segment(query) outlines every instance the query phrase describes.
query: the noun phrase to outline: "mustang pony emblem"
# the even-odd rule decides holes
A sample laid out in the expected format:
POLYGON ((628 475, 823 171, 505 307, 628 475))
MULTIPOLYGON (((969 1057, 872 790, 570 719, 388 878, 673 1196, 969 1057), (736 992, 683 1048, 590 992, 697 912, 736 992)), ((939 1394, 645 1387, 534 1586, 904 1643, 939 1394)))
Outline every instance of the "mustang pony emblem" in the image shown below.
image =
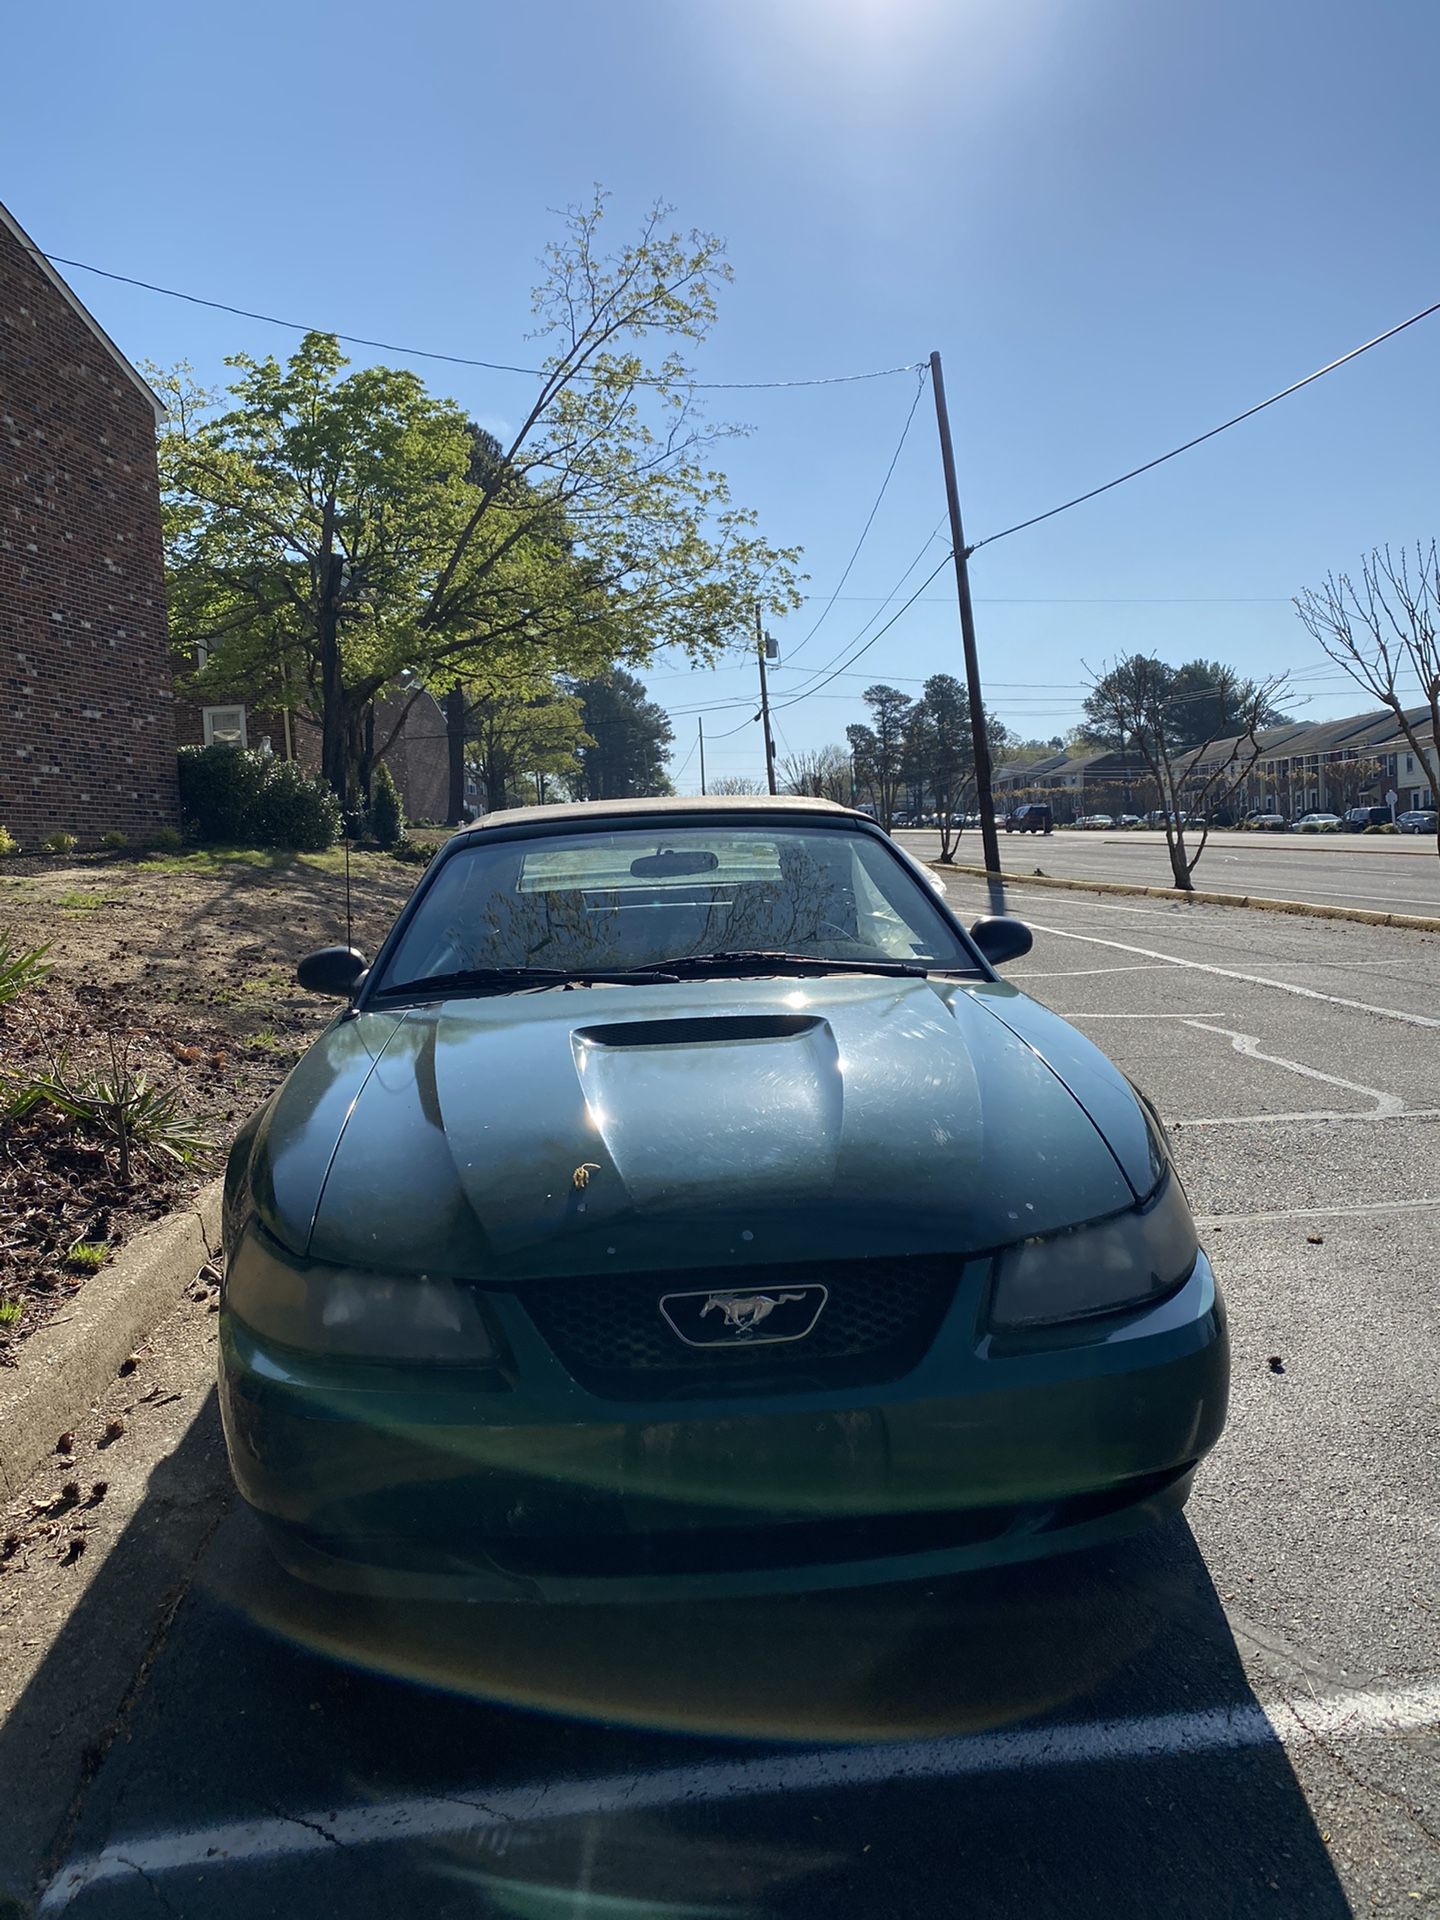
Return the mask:
POLYGON ((803 1301, 804 1294, 796 1292, 782 1292, 775 1295, 759 1294, 740 1296, 716 1294, 709 1297, 701 1310, 700 1319, 707 1317, 712 1309, 719 1309, 723 1315, 723 1325, 726 1330, 742 1334, 752 1331, 782 1303, 803 1301))

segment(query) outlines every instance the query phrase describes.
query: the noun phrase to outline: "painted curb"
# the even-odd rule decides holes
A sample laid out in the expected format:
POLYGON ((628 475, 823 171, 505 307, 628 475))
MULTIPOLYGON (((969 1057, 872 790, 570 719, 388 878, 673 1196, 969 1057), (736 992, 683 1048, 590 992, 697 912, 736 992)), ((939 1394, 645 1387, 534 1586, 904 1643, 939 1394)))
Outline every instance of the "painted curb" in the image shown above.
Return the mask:
POLYGON ((59 1435, 75 1426, 135 1346, 175 1302, 218 1246, 222 1182, 217 1179, 204 1186, 188 1207, 139 1232, 76 1296, 72 1309, 22 1343, 18 1367, 0 1372, 0 1490, 7 1498, 16 1494, 40 1462, 53 1453, 59 1435))
POLYGON ((1158 898, 1188 904, 1208 904, 1343 921, 1422 932, 1440 932, 1440 917, 1418 916, 1250 895, 1245 896, 1202 890, 1190 891, 1128 883, 1034 875, 993 874, 981 866, 942 863, 932 860, 924 863, 941 875, 958 875, 996 882, 1006 887, 1016 886, 1158 898))

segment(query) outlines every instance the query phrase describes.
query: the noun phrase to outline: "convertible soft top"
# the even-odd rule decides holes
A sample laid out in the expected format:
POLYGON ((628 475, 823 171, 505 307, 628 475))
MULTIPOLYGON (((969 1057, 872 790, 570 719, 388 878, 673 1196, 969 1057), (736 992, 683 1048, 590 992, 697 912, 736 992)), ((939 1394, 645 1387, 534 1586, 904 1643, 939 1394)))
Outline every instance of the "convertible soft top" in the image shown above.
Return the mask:
POLYGON ((825 799, 805 796, 763 794, 634 798, 523 807, 490 813, 460 831, 475 832, 493 828, 571 822, 581 824, 613 816, 624 817, 678 816, 735 813, 805 813, 857 818, 873 824, 868 816, 825 799))

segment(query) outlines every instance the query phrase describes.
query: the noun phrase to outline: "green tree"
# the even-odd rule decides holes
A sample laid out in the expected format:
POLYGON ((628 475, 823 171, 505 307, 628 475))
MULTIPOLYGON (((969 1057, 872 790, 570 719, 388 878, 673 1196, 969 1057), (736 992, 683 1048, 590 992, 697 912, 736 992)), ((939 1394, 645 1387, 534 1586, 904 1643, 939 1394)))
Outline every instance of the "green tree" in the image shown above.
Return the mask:
POLYGON ((1205 848, 1210 813, 1225 806, 1248 779, 1260 752, 1256 736, 1285 686, 1284 676, 1261 682, 1242 679, 1227 668, 1216 666, 1218 697, 1211 708, 1217 732, 1196 742, 1189 694, 1176 692, 1176 670, 1152 657, 1136 653, 1093 677, 1085 705, 1087 719, 1102 739, 1118 752, 1138 754, 1158 789, 1174 883, 1179 890, 1192 891, 1192 873, 1205 848))
POLYGON ((466 758, 484 786, 487 810, 496 811, 513 804, 545 801, 551 782, 571 783, 579 773, 578 750, 591 742, 584 728, 582 704, 573 693, 552 688, 538 693, 516 691, 503 687, 484 690, 466 704, 466 758))
MULTIPOLYGON (((911 710, 905 740, 906 777, 915 785, 921 805, 927 796, 938 815, 941 840, 940 860, 951 862, 965 813, 975 794, 975 758, 968 689, 952 675, 936 674, 925 680, 921 698, 911 710)), ((995 715, 986 712, 985 723, 993 760, 1005 753, 1008 731, 995 715)))
POLYGON ((578 798, 594 800, 644 796, 670 790, 664 765, 674 736, 670 721, 663 708, 649 698, 640 679, 620 669, 570 683, 569 690, 579 702, 587 739, 577 747, 580 770, 573 787, 578 798))
POLYGON ((914 702, 895 688, 879 682, 863 692, 862 698, 871 711, 871 723, 850 725, 846 730, 858 787, 868 794, 880 825, 889 831, 905 772, 907 731, 914 702))
POLYGON ((283 695, 320 726, 325 775, 349 801, 369 785, 365 714, 376 693, 407 668, 438 691, 507 657, 559 651, 570 671, 594 672, 601 662, 642 662, 660 645, 707 658, 749 628, 756 602, 777 615, 797 605, 796 552, 766 542, 714 463, 716 444, 735 432, 700 415, 686 352, 709 334, 729 268, 713 235, 664 231, 667 208, 654 208, 634 241, 603 251, 604 196, 597 193, 547 249, 534 299, 542 371, 534 400, 507 446, 479 438, 456 406, 429 396, 415 375, 378 366, 351 372, 334 336, 310 333, 287 364, 237 355, 231 406, 223 412, 180 371, 160 377, 172 418, 160 444, 174 633, 181 648, 210 650, 201 686, 283 695))
MULTIPOLYGON (((1165 738, 1173 751, 1199 747, 1243 728, 1249 716, 1244 694, 1254 685, 1218 661, 1197 658, 1174 669, 1154 656, 1135 655, 1109 669, 1112 675, 1136 668, 1143 662, 1145 682, 1166 705, 1165 738)), ((1072 731, 1077 752, 1120 745, 1106 691, 1093 689, 1084 702, 1085 726, 1072 731)), ((1269 701, 1263 703, 1255 724, 1262 728, 1286 723, 1288 717, 1269 701)))

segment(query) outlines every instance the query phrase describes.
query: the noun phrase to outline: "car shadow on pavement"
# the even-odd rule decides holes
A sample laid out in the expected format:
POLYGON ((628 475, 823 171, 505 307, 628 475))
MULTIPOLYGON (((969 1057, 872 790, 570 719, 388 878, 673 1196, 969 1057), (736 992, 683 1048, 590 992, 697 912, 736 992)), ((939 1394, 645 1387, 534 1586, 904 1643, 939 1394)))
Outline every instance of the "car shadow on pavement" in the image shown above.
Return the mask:
MULTIPOLYGON (((1282 1746, 1186 1740, 1177 1728, 1253 1719, 1256 1704, 1204 1562, 1183 1522, 1114 1549, 944 1583, 775 1600, 617 1608, 427 1607, 333 1600, 298 1588, 272 1566, 247 1515, 230 1514, 67 1838, 66 1865, 126 1857, 61 1909, 84 1919, 165 1911, 198 1918, 302 1910, 369 1915, 575 1914, 602 1900, 627 1914, 880 1914, 1277 1916, 1335 1920, 1351 1912, 1282 1746)), ((127 1598, 108 1567, 66 1631, 83 1648, 127 1598)), ((61 1685, 40 1678, 28 1726, 61 1707, 84 1663, 57 1644, 61 1685)), ((137 1519, 135 1552, 151 1551, 158 1529, 137 1519)), ((0 1783, 13 1777, 16 1755, 0 1736, 0 1783)))
MULTIPOLYGON (((103 1565, 57 1627, 43 1661, 0 1721, 0 1915, 27 1911, 33 1884, 63 1853, 86 1786, 101 1767, 112 1742, 124 1734, 132 1702, 188 1588, 193 1569, 232 1495, 213 1388, 176 1445, 151 1471, 140 1503, 104 1556, 103 1565)), ((89 1571, 82 1559, 74 1573, 14 1560, 7 1566, 6 1597, 23 1581, 50 1578, 57 1612, 67 1608, 63 1582, 89 1571)))

